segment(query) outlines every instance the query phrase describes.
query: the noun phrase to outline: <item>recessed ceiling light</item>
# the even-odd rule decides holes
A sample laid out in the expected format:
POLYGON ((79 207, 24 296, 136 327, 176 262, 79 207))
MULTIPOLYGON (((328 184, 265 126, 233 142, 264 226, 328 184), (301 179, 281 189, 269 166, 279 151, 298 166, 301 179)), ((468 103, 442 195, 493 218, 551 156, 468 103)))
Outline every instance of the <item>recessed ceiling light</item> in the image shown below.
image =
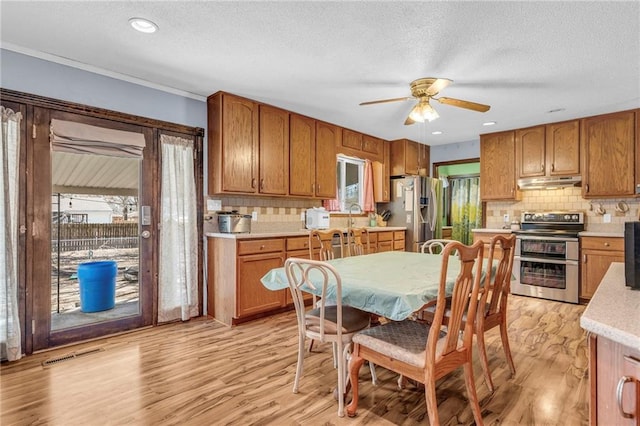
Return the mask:
POLYGON ((151 21, 143 18, 134 17, 129 20, 130 25, 136 30, 140 32, 147 33, 153 33, 158 30, 158 26, 151 21))
POLYGON ((555 108, 557 109, 552 109, 546 112, 549 113, 553 113, 560 112, 566 110, 563 108, 555 108))
POLYGON ((491 121, 483 123, 483 126, 491 126, 496 124, 496 122, 494 121, 491 121))
POLYGON ((430 134, 435 135, 439 135, 443 133, 442 131, 434 131, 430 134))

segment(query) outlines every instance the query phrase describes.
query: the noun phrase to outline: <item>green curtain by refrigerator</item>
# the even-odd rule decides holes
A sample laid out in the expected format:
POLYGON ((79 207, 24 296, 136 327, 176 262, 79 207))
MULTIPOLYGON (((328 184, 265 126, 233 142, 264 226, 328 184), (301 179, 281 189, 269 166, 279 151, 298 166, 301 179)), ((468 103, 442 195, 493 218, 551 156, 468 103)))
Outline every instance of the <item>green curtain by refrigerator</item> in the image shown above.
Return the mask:
POLYGON ((463 178, 451 179, 450 183, 451 191, 451 211, 452 233, 452 239, 460 241, 467 245, 473 243, 473 236, 471 230, 482 226, 482 206, 479 187, 479 177, 473 177, 471 178, 463 178))

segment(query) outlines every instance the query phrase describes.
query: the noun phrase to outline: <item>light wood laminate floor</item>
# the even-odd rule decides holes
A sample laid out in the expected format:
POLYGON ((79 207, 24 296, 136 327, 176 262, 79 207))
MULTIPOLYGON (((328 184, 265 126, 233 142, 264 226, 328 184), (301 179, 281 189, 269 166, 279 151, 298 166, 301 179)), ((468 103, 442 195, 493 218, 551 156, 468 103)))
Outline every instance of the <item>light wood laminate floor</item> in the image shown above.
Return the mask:
MULTIPOLYGON (((329 345, 316 345, 313 353, 307 355, 299 394, 292 394, 297 349, 295 317, 292 312, 230 328, 211 320, 197 320, 147 329, 33 355, 13 363, 3 363, 0 369, 0 425, 48 424, 53 425, 172 425, 403 425, 428 424, 423 390, 410 386, 399 392, 396 387, 397 375, 378 368, 378 386, 372 386, 367 368, 361 369, 361 395, 357 418, 337 418, 337 405, 332 396, 336 378, 329 345), (100 350, 46 367, 42 367, 42 361, 74 352, 80 353, 95 349, 100 350)), ((495 394, 488 393, 477 356, 474 350, 475 379, 484 420, 486 425, 586 425, 588 421, 588 392, 586 335, 578 324, 583 306, 512 296, 508 315, 510 340, 517 373, 510 379, 497 328, 487 333, 489 361, 496 387, 495 394)), ((443 425, 474 424, 466 398, 462 373, 456 373, 441 380, 437 387, 439 415, 443 425)))

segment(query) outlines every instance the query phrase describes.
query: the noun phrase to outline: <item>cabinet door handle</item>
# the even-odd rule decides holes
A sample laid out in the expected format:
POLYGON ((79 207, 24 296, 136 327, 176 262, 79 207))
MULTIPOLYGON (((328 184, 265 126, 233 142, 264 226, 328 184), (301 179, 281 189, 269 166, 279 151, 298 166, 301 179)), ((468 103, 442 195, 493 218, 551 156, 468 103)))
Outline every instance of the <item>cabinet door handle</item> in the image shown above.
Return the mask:
POLYGON ((584 192, 588 193, 589 191, 589 185, 588 182, 585 186, 586 191, 584 192))
POLYGON ((554 165, 552 162, 551 166, 551 170, 552 172, 555 171, 554 165))
POLYGON ((587 263, 587 255, 585 254, 583 254, 583 264, 586 263, 587 263))
POLYGON ((257 179, 253 178, 251 180, 251 188, 254 189, 255 189, 255 186, 256 180, 257 179))
POLYGON ((264 189, 264 179, 260 179, 260 184, 259 189, 262 190, 264 189))
POLYGON ((634 417, 633 413, 628 413, 624 411, 623 402, 622 400, 623 396, 624 384, 635 381, 632 377, 626 376, 622 376, 619 380, 617 385, 616 392, 616 399, 619 411, 623 418, 632 418, 634 417))
POLYGON ((610 243, 609 242, 605 242, 604 245, 605 247, 609 247, 610 245, 610 243))
POLYGON ((540 169, 540 171, 544 171, 544 164, 541 164, 540 169))

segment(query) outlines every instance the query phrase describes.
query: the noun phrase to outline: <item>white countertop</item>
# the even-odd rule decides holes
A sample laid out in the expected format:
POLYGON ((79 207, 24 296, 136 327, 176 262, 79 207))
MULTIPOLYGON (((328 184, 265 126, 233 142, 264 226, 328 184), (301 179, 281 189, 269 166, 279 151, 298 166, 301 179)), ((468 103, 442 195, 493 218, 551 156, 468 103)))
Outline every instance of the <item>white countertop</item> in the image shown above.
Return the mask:
MULTIPOLYGON (((206 237, 218 238, 239 239, 273 238, 284 237, 307 236, 309 235, 309 230, 305 229, 301 229, 293 231, 261 232, 236 234, 213 232, 205 233, 206 237)), ((365 227, 371 232, 398 231, 405 231, 407 227, 365 227)), ((345 228, 342 232, 346 232, 345 228)))
POLYGON ((613 237, 624 238, 624 232, 612 232, 590 231, 583 231, 579 233, 580 238, 581 237, 613 237))
POLYGON ((625 286, 624 263, 612 263, 580 319, 580 324, 583 329, 634 349, 640 351, 640 290, 633 290, 625 286))

